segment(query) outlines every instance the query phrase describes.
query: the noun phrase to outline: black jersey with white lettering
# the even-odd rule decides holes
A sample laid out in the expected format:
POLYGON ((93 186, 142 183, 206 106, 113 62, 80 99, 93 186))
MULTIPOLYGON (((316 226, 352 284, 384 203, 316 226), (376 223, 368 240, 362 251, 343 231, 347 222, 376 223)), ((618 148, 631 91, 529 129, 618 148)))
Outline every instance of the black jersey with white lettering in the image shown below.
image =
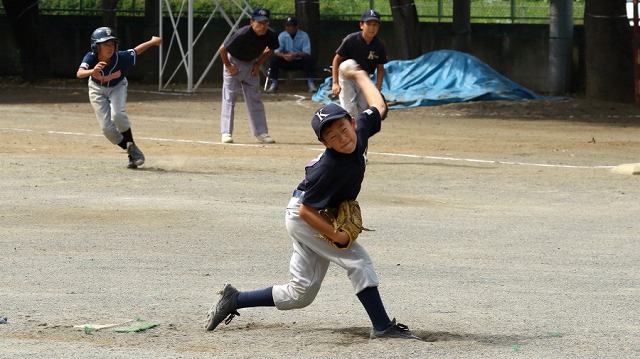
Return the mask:
POLYGON ((305 168, 305 179, 299 184, 298 189, 305 192, 302 204, 318 209, 335 208, 342 200, 355 200, 360 192, 366 166, 366 154, 369 138, 381 130, 381 121, 380 114, 374 106, 359 114, 356 118, 357 127, 356 131, 357 143, 355 150, 349 154, 340 153, 332 149, 327 149, 319 156, 308 164, 305 168))
POLYGON ((370 75, 374 73, 378 64, 384 64, 388 62, 385 48, 378 36, 375 36, 368 45, 362 36, 362 32, 355 32, 346 36, 336 51, 337 54, 346 59, 353 59, 359 64, 361 69, 365 71, 370 75))

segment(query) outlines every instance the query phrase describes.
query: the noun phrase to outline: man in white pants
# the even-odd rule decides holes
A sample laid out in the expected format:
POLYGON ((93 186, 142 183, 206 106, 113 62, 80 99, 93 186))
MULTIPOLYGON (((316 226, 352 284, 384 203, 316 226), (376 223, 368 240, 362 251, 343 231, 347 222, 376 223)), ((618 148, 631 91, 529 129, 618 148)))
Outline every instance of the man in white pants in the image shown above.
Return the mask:
POLYGON ((275 141, 269 136, 264 105, 260 98, 260 80, 259 76, 261 66, 279 46, 277 34, 273 29, 269 28, 269 19, 270 11, 263 8, 255 8, 252 13, 250 24, 239 29, 228 38, 219 48, 220 57, 224 65, 223 74, 222 100, 221 111, 221 143, 233 143, 234 111, 239 94, 243 93, 247 109, 249 113, 251 130, 257 141, 264 143, 274 143, 275 141))

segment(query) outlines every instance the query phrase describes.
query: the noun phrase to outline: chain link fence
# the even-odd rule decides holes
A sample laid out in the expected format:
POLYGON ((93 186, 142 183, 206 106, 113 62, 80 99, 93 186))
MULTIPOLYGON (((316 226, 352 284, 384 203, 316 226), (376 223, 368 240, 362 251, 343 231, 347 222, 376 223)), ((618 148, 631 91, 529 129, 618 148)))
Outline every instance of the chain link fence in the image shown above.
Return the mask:
MULTIPOLYGON (((471 0, 471 23, 549 23, 550 0, 471 0)), ((373 8, 380 12, 384 21, 392 21, 392 14, 389 0, 319 0, 321 17, 327 19, 357 21, 364 10, 373 8)), ((102 0, 39 0, 38 4, 41 15, 84 15, 91 16, 102 15, 102 0)), ((453 0, 414 0, 420 22, 451 22, 453 14, 453 0)), ((250 5, 261 6, 270 9, 274 18, 283 18, 290 14, 295 13, 295 0, 250 0, 250 5)), ((118 0, 117 14, 123 16, 144 16, 145 0, 118 0)), ((194 12, 195 16, 209 16, 218 4, 212 0, 193 0, 194 12)), ((573 4, 574 23, 583 24, 584 0, 575 0, 573 4)), ((172 7, 178 9, 183 6, 186 13, 187 0, 170 0, 172 7)), ((220 0, 219 4, 231 12, 237 11, 230 0, 220 0)), ((0 2, 0 11, 4 14, 4 10, 0 2)))

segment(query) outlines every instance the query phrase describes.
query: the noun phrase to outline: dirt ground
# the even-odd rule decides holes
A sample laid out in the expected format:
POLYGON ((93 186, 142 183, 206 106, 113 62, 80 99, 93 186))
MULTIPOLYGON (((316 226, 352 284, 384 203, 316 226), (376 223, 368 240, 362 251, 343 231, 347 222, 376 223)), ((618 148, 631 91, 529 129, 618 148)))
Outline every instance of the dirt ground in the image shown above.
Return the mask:
POLYGON ((221 144, 219 132, 220 90, 211 89, 194 94, 157 92, 153 87, 131 84, 127 109, 137 142, 148 160, 139 170, 126 170, 126 154, 102 137, 82 81, 57 81, 31 86, 4 80, 0 86, 0 317, 8 317, 8 324, 0 324, 1 356, 16 358, 143 358, 637 358, 640 354, 638 296, 640 292, 640 253, 638 249, 640 176, 612 173, 612 166, 640 162, 640 109, 636 106, 575 100, 543 102, 477 102, 391 111, 380 132, 371 140, 367 173, 360 197, 366 227, 377 229, 358 238, 370 252, 381 280, 380 290, 389 314, 408 326, 425 341, 368 340, 370 324, 342 269, 332 265, 316 302, 301 311, 279 311, 272 308, 243 309, 233 322, 208 333, 203 329, 206 313, 223 283, 228 281, 244 291, 287 282, 291 244, 284 227, 284 207, 302 175, 304 165, 322 150, 309 125, 313 110, 321 105, 309 100, 309 94, 293 91, 263 95, 274 145, 263 145, 253 142, 243 102, 237 105, 235 144, 221 144), (159 324, 145 331, 120 333, 112 329, 83 330, 85 324, 121 324, 131 320, 159 324))

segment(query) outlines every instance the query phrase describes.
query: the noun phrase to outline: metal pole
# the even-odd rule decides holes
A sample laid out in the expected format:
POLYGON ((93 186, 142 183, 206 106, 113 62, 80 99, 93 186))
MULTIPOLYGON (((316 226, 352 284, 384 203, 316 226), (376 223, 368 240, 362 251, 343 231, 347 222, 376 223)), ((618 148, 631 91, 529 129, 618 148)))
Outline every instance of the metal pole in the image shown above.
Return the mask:
POLYGON ((188 38, 187 57, 188 75, 187 92, 193 92, 193 63, 194 59, 193 52, 193 0, 188 0, 188 38))
MULTIPOLYGON (((158 91, 162 90, 162 86, 163 64, 163 44, 161 44, 159 48, 159 57, 158 80, 158 91)), ((162 12, 163 7, 162 2, 164 0, 158 0, 159 2, 159 36, 163 38, 164 40, 163 29, 163 10, 162 12)))
POLYGON ((569 85, 571 78, 572 50, 573 34, 573 7, 572 0, 551 0, 550 4, 549 65, 549 84, 550 92, 554 94, 564 94, 570 91, 569 85))
POLYGON ((634 72, 634 87, 635 101, 637 105, 640 105, 640 56, 639 52, 640 50, 639 46, 640 38, 640 30, 638 22, 639 18, 638 4, 638 0, 633 0, 633 35, 632 39, 633 53, 633 60, 634 64, 633 68, 634 72))
MULTIPOLYGON (((163 34, 163 45, 160 52, 161 56, 160 63, 159 83, 161 92, 172 81, 174 77, 180 70, 185 69, 187 80, 187 92, 194 92, 198 87, 208 72, 219 55, 219 51, 215 54, 198 81, 194 85, 194 64, 195 58, 194 49, 196 44, 206 25, 201 29, 199 35, 194 37, 194 24, 193 15, 194 11, 193 0, 181 0, 181 4, 175 15, 168 0, 160 0, 161 4, 165 4, 167 8, 167 20, 170 21, 172 34, 170 36, 163 34), (164 69, 172 52, 172 47, 174 42, 178 49, 179 61, 173 72, 169 74, 167 80, 163 83, 164 69), (184 20, 184 6, 187 3, 186 15, 187 27, 187 43, 184 47, 179 32, 179 22, 184 20)), ((215 7, 209 21, 216 11, 220 11, 222 16, 227 22, 231 28, 227 37, 237 30, 239 23, 246 17, 250 17, 251 11, 251 7, 247 1, 230 0, 240 11, 238 16, 232 20, 220 5, 218 0, 211 0, 215 7)), ((160 7, 160 33, 163 33, 162 29, 163 19, 162 7, 160 7)))

